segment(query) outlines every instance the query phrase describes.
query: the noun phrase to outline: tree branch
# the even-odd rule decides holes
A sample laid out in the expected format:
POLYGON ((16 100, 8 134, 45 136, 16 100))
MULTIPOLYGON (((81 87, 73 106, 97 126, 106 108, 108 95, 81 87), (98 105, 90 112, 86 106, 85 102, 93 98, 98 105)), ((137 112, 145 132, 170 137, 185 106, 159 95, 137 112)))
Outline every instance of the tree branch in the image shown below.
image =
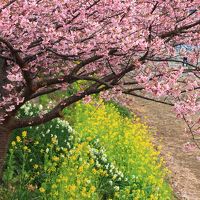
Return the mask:
POLYGON ((56 86, 58 87, 46 88, 40 88, 42 89, 38 91, 30 96, 28 100, 30 100, 43 95, 48 94, 49 94, 58 90, 62 87, 60 86, 56 86))
POLYGON ((10 61, 14 62, 14 59, 10 57, 4 55, 0 55, 0 58, 2 58, 6 60, 10 60, 10 61))
POLYGON ((27 84, 27 86, 29 89, 29 91, 32 91, 32 81, 30 77, 29 72, 28 72, 24 70, 25 64, 25 63, 18 53, 18 51, 14 48, 10 42, 1 37, 0 38, 0 42, 1 42, 6 45, 8 49, 9 49, 11 53, 14 58, 15 61, 21 69, 23 76, 27 84))
POLYGON ((174 106, 174 104, 159 100, 158 100, 151 98, 136 94, 137 93, 131 93, 124 91, 122 92, 125 94, 126 94, 137 97, 148 100, 155 102, 160 103, 167 105, 174 106))
POLYGON ((62 117, 62 113, 61 113, 64 108, 69 106, 74 103, 80 100, 86 96, 89 95, 97 93, 106 89, 105 87, 103 88, 92 87, 94 86, 90 87, 80 94, 76 94, 71 96, 70 97, 63 100, 52 109, 52 110, 45 114, 33 117, 22 119, 16 119, 14 123, 12 128, 20 128, 30 126, 41 125, 39 124, 45 123, 55 118, 62 117))
POLYGON ((10 1, 1 8, 0 7, 0 12, 1 14, 2 10, 6 9, 8 7, 13 4, 13 3, 17 1, 18 0, 12 0, 10 1))
MULTIPOLYGON (((158 62, 172 62, 179 63, 183 64, 185 62, 182 61, 169 58, 146 58, 146 60, 158 62)), ((191 67, 196 68, 196 66, 189 63, 186 64, 189 65, 191 67)))
POLYGON ((169 37, 173 37, 181 33, 182 31, 187 30, 196 26, 200 24, 200 19, 196 21, 191 24, 188 24, 183 26, 171 31, 161 34, 160 37, 161 38, 163 39, 169 37))
POLYGON ((81 63, 76 66, 71 72, 70 74, 73 75, 77 73, 81 68, 88 64, 96 61, 104 57, 103 55, 96 55, 83 61, 81 61, 81 63))

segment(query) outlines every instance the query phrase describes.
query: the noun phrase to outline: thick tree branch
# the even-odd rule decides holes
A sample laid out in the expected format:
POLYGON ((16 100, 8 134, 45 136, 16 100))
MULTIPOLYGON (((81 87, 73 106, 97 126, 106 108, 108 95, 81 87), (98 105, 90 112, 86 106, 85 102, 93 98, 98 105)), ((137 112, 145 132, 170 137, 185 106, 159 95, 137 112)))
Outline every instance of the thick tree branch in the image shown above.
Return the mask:
POLYGON ((68 55, 59 53, 56 51, 52 49, 48 48, 46 50, 50 52, 63 59, 64 60, 74 60, 78 58, 78 55, 68 55))
POLYGON ((80 61, 82 62, 75 67, 74 68, 71 72, 70 74, 73 75, 77 73, 80 69, 86 65, 96 61, 104 57, 103 55, 96 55, 83 61, 80 61))
POLYGON ((99 79, 94 77, 86 76, 73 76, 73 78, 75 78, 77 80, 82 80, 93 81, 97 83, 99 83, 103 85, 107 86, 107 88, 111 88, 114 87, 107 82, 103 81, 103 79, 99 79))
POLYGON ((60 86, 55 86, 57 87, 46 88, 42 88, 35 93, 30 96, 28 100, 30 100, 43 95, 52 93, 60 89, 62 87, 60 86))
MULTIPOLYGON (((98 83, 99 83, 106 86, 107 88, 111 88, 114 87, 107 82, 103 81, 103 79, 100 79, 88 76, 70 76, 72 77, 68 80, 71 80, 70 83, 80 80, 84 80, 91 81, 98 83)), ((53 87, 48 88, 50 87, 45 88, 47 87, 45 87, 40 89, 35 93, 31 95, 29 99, 32 99, 38 97, 42 95, 51 93, 56 91, 62 88, 62 86, 61 85, 57 85, 53 87)), ((65 79, 65 84, 67 81, 67 79, 65 79)), ((62 84, 64 82, 60 80, 62 84)))
MULTIPOLYGON (((123 70, 122 72, 117 75, 113 74, 108 75, 105 77, 97 81, 96 79, 96 83, 90 86, 89 88, 82 92, 83 93, 73 95, 68 98, 63 100, 49 112, 45 114, 40 116, 32 117, 25 119, 16 120, 14 126, 14 128, 19 128, 28 126, 32 126, 41 124, 49 121, 53 119, 58 117, 62 117, 61 111, 65 108, 78 101, 85 97, 85 96, 97 93, 104 90, 109 89, 110 85, 109 85, 105 82, 110 82, 111 86, 117 83, 119 79, 127 73, 134 69, 134 65, 133 64, 123 70), (103 85, 107 85, 103 87, 99 87, 103 85)), ((95 79, 89 78, 90 79, 93 81, 95 81, 95 79)))
POLYGON ((42 87, 49 86, 54 84, 58 84, 66 82, 68 83, 72 83, 77 79, 74 77, 77 72, 78 74, 78 71, 86 65, 90 63, 94 62, 102 58, 104 56, 99 55, 99 56, 97 55, 95 56, 94 56, 81 62, 80 64, 76 65, 69 75, 66 75, 58 77, 45 79, 42 79, 38 81, 35 81, 34 86, 35 90, 36 90, 42 87))
POLYGON ((74 77, 73 76, 67 75, 66 76, 62 76, 58 77, 45 79, 41 79, 37 81, 36 81, 33 83, 34 85, 35 90, 37 90, 44 87, 48 87, 52 85, 64 83, 64 82, 67 83, 72 83, 76 80, 72 78, 74 77))
POLYGON ((12 0, 10 1, 1 8, 0 7, 0 12, 1 14, 2 10, 6 9, 8 7, 13 4, 13 3, 17 1, 18 0, 12 0))
POLYGON ((187 30, 194 27, 198 25, 200 25, 200 19, 190 24, 185 25, 178 28, 174 30, 161 34, 160 37, 161 38, 163 39, 169 37, 173 37, 181 33, 182 31, 187 30))
POLYGON ((15 122, 12 128, 20 128, 29 126, 33 126, 48 122, 49 121, 53 119, 58 117, 62 117, 62 113, 61 113, 64 108, 69 106, 74 103, 80 100, 86 96, 89 95, 97 93, 106 89, 105 87, 101 88, 95 87, 91 86, 93 87, 90 87, 80 94, 76 94, 71 96, 70 97, 63 100, 56 106, 50 111, 48 113, 34 117, 33 117, 22 119, 15 120, 15 122))

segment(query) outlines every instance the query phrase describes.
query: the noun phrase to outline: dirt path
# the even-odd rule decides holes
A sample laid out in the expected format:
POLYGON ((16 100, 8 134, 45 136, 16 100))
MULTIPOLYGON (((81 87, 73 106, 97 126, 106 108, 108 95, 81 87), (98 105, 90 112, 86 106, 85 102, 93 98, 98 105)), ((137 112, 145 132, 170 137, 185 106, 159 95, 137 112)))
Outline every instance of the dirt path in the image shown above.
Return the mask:
POLYGON ((195 200, 200 200, 200 161, 198 161, 196 157, 200 155, 200 150, 189 153, 183 152, 183 144, 189 141, 184 131, 186 127, 185 123, 181 120, 177 120, 173 112, 172 111, 172 107, 165 105, 144 100, 138 98, 134 98, 132 103, 131 110, 139 116, 143 118, 141 119, 146 122, 152 129, 156 131, 156 141, 163 146, 162 153, 167 161, 168 168, 172 171, 171 178, 171 182, 178 199, 195 200), (144 116, 148 117, 145 120, 144 116))

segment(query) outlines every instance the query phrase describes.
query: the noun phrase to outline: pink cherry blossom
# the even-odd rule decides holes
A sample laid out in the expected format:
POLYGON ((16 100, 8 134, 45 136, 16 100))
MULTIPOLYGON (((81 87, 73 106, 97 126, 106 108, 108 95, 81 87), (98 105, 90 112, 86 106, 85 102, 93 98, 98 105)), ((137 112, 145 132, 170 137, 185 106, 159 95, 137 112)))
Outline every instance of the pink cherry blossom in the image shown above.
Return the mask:
MULTIPOLYGON (((8 121, 16 117, 17 110, 26 102, 41 95, 60 90, 69 90, 75 82, 83 81, 84 85, 77 93, 61 100, 50 114, 46 113, 41 117, 18 122, 14 127, 40 124, 59 116, 60 110, 85 97, 86 102, 90 100, 89 94, 100 93, 101 98, 120 100, 125 104, 130 100, 126 98, 121 98, 123 93, 154 99, 169 99, 179 117, 187 120, 200 113, 200 67, 199 63, 200 45, 199 20, 200 16, 198 0, 189 1, 185 0, 163 1, 145 0, 141 1, 125 0, 116 0, 112 1, 104 0, 99 1, 91 0, 86 1, 80 0, 66 0, 62 1, 54 0, 48 1, 28 0, 30 1, 20 0, 8 4, 0 2, 0 61, 3 71, 0 75, 1 85, 0 108, 1 118, 2 126, 4 126, 3 121, 8 121), (191 9, 197 9, 194 13, 190 14, 191 9), (183 57, 186 57, 187 63, 183 63, 183 57)), ((190 125, 195 123, 199 124, 199 121, 191 120, 190 125)))

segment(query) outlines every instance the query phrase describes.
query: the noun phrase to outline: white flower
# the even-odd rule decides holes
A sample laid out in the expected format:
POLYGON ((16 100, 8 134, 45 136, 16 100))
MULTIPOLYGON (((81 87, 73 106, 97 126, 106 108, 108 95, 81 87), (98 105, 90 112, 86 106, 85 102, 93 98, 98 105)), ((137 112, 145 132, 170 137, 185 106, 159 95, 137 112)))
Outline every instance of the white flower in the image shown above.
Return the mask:
POLYGON ((103 162, 107 162, 107 158, 106 157, 102 157, 101 159, 103 162))
POLYGON ((98 161, 97 162, 96 160, 96 165, 99 169, 100 165, 98 161))
POLYGON ((33 112, 30 112, 30 116, 34 115, 33 114, 33 112))
POLYGON ((105 165, 105 167, 108 171, 109 165, 109 164, 105 165))
POLYGON ((70 148, 71 146, 69 142, 68 141, 66 145, 70 148))
POLYGON ((50 131, 50 129, 49 129, 46 131, 47 135, 50 131))
POLYGON ((69 133, 73 131, 72 127, 68 126, 68 131, 69 133))
POLYGON ((96 139, 95 144, 99 143, 99 139, 96 139))
POLYGON ((47 148, 46 151, 47 154, 49 152, 49 148, 47 148))
POLYGON ((113 184, 112 179, 111 181, 110 179, 109 183, 112 187, 113 184))
POLYGON ((114 169, 114 166, 111 162, 110 167, 112 169, 114 169))
POLYGON ((119 186, 115 186, 114 189, 115 191, 119 191, 120 187, 119 189, 119 186))
POLYGON ((100 153, 104 153, 104 151, 106 150, 102 149, 101 148, 100 153))
POLYGON ((43 109, 43 106, 41 104, 37 107, 41 110, 43 109))
POLYGON ((74 137, 71 135, 69 136, 69 140, 73 140, 74 137))

